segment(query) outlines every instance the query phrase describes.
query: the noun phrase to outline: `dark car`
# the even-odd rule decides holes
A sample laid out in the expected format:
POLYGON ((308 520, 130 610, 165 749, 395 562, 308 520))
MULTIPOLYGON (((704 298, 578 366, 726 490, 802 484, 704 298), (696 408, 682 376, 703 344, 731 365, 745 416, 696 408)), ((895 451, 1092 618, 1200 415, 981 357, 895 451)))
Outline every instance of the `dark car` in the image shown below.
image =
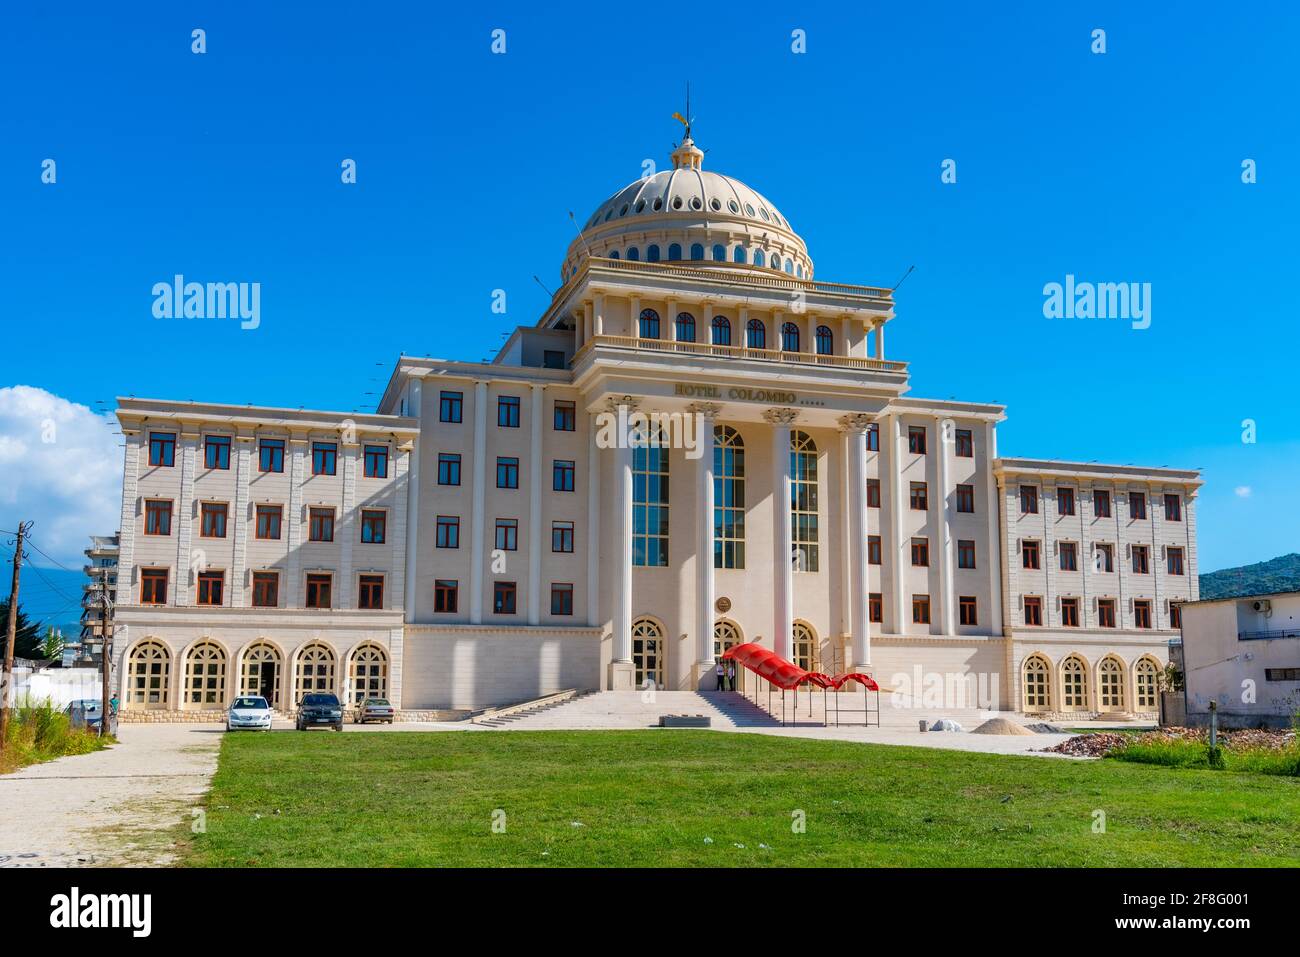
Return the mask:
POLYGON ((297 730, 304 731, 312 727, 329 726, 338 731, 343 731, 343 707, 335 694, 313 693, 304 696, 299 704, 297 719, 297 730))

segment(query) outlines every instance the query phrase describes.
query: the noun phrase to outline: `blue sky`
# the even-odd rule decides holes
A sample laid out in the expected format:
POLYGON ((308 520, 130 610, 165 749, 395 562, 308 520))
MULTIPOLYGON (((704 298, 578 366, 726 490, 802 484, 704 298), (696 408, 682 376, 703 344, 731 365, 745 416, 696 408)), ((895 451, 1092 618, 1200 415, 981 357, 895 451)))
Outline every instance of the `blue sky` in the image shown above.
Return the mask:
MULTIPOLYGON (((890 286, 913 264, 888 333, 888 354, 911 362, 913 394, 1006 403, 1002 454, 1205 468, 1199 518, 1202 571, 1296 551, 1300 522, 1292 497, 1300 451, 1295 392, 1295 224, 1300 221, 1296 48, 1300 15, 1292 4, 1154 5, 1079 3, 828 5, 714 5, 557 7, 488 3, 450 12, 437 4, 168 3, 12 8, 0 44, 0 279, 11 360, 0 385, 30 385, 84 406, 123 394, 367 410, 400 352, 473 359, 491 355, 513 325, 532 323, 549 299, 532 277, 552 288, 573 229, 602 199, 639 175, 644 158, 666 164, 687 77, 706 166, 739 177, 770 197, 808 242, 820 279, 890 286), (179 272, 192 280, 260 282, 262 325, 154 320, 150 288, 179 272), (1069 274, 1088 281, 1152 283, 1152 324, 1043 318, 1043 286, 1069 274), (506 29, 507 54, 490 53, 492 29, 506 29), (343 159, 357 161, 358 183, 339 182, 343 159), (490 311, 495 288, 508 291, 508 315, 490 311), (191 53, 193 28, 207 30, 207 53, 191 53), (1106 30, 1106 54, 1090 53, 1092 29, 1106 30), (957 183, 940 183, 942 160, 957 161, 957 183), (791 30, 806 30, 807 53, 791 53, 791 30), (1257 161, 1258 183, 1241 183, 1241 162, 1257 161), (40 183, 44 159, 57 161, 57 183, 40 183), (1241 421, 1257 422, 1258 442, 1243 444, 1241 421)), ((11 528, 24 503, 0 500, 0 528, 11 528)))

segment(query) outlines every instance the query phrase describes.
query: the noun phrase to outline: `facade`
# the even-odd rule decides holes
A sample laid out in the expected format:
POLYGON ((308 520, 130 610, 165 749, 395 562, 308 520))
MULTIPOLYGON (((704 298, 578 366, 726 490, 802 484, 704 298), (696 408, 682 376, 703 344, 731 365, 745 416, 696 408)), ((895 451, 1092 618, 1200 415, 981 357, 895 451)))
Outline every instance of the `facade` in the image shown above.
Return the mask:
POLYGON ((1214 703, 1224 727, 1289 726, 1300 707, 1300 591, 1277 594, 1209 600, 1190 604, 1183 609, 1182 627, 1187 723, 1208 725, 1210 702, 1214 703))
POLYGON ((989 706, 1048 714, 1155 713, 1147 681, 1165 661, 1181 603, 1196 599, 1195 472, 998 458, 1002 406, 911 397, 907 363, 885 356, 886 326, 895 316, 892 290, 817 280, 806 244, 769 200, 736 180, 702 169, 702 154, 687 136, 668 169, 626 186, 596 208, 564 257, 561 288, 533 326, 518 328, 491 363, 400 357, 374 416, 126 399, 118 409, 127 443, 118 624, 124 707, 165 713, 210 710, 242 690, 264 689, 287 711, 302 691, 329 686, 350 697, 381 690, 408 712, 470 710, 568 689, 711 688, 714 659, 726 645, 753 640, 814 671, 868 670, 890 685, 979 678, 989 706), (371 475, 372 450, 387 449, 385 476, 371 475), (278 539, 264 540, 268 512, 278 514, 278 539), (384 513, 382 541, 374 542, 375 511, 384 513), (316 471, 333 454, 338 474, 316 471), (282 453, 281 472, 262 468, 282 453), (317 541, 328 517, 332 541, 317 541))

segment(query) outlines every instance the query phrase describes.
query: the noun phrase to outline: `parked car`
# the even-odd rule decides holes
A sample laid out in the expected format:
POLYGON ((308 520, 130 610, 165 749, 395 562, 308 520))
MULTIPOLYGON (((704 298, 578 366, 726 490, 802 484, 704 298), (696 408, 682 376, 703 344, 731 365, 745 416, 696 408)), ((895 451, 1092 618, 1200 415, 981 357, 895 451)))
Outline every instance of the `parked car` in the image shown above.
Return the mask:
POLYGON ((271 729, 272 711, 266 699, 260 696, 241 696, 236 698, 229 709, 227 721, 227 730, 248 729, 267 731, 271 729))
POLYGON ((325 693, 312 693, 304 696, 298 705, 297 730, 304 731, 315 726, 328 725, 341 732, 343 728, 343 707, 336 695, 325 693))
POLYGON ((102 720, 102 708, 100 699, 74 699, 67 707, 65 711, 73 728, 85 728, 98 731, 102 720))
POLYGON ((383 698, 365 698, 357 708, 356 723, 363 724, 372 721, 393 723, 395 718, 395 710, 389 701, 383 698))

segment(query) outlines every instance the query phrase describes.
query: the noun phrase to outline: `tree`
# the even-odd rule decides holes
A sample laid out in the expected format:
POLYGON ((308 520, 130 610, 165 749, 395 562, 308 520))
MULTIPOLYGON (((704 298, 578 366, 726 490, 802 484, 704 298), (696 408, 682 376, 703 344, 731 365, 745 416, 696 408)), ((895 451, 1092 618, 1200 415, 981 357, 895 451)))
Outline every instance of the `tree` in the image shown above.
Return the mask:
POLYGON ((48 630, 41 649, 41 657, 51 660, 62 659, 64 647, 64 641, 60 633, 56 631, 55 626, 50 626, 48 630))
MULTIPOLYGON (((42 629, 40 623, 30 623, 19 605, 16 617, 16 630, 14 652, 15 658, 40 659, 44 657, 43 648, 42 629)), ((7 598, 0 601, 0 656, 3 656, 3 642, 7 640, 7 626, 10 602, 7 598)))

